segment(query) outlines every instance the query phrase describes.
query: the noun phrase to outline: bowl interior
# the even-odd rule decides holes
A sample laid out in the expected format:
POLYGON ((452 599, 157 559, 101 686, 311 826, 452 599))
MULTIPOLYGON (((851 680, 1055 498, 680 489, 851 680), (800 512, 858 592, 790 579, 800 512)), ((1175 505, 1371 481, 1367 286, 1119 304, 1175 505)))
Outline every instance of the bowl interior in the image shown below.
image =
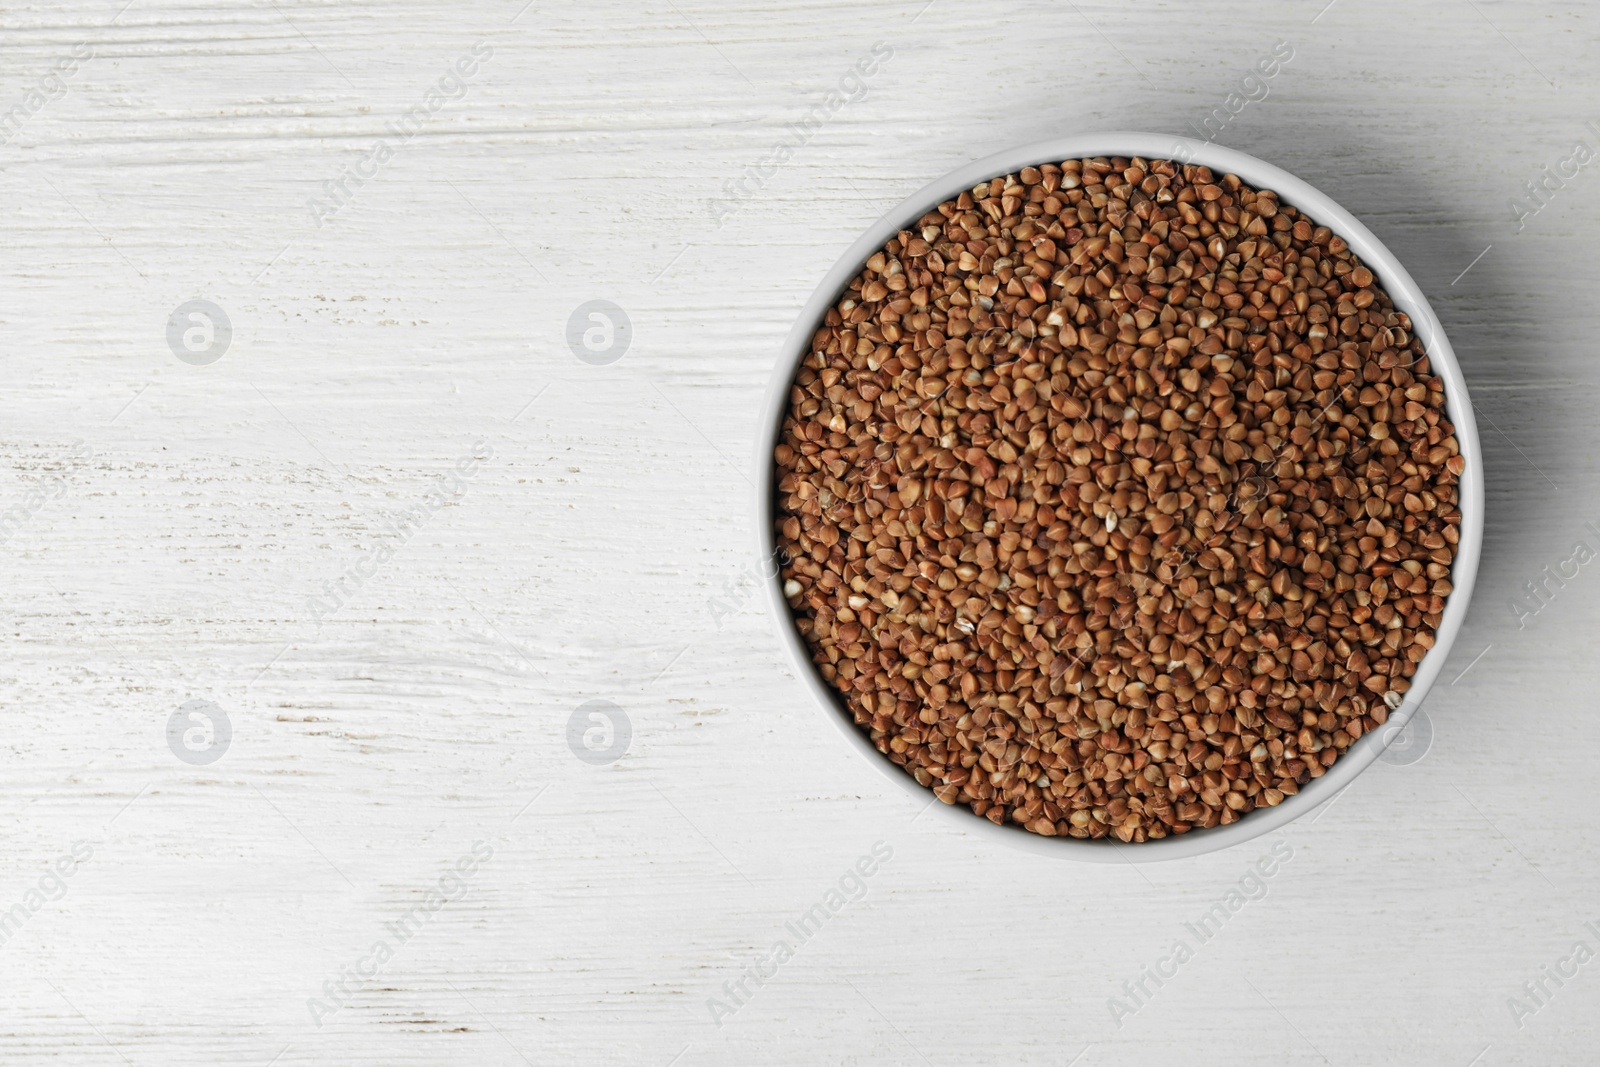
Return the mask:
MULTIPOLYGON (((1289 173, 1244 153, 1188 138, 1141 132, 1108 132, 1077 135, 1021 146, 971 163, 932 182, 890 210, 844 253, 807 301, 785 341, 767 393, 755 459, 757 545, 780 636, 802 680, 859 752, 923 804, 933 801, 932 793, 880 753, 857 727, 842 700, 819 676, 783 597, 773 529, 776 506, 773 456, 793 379, 819 321, 873 252, 932 208, 981 182, 1028 166, 1074 158, 1112 156, 1172 159, 1234 174, 1257 189, 1273 189, 1280 198, 1344 238, 1355 255, 1375 274, 1397 308, 1409 316, 1446 391, 1446 407, 1467 466, 1459 480, 1461 529, 1451 573, 1452 586, 1433 647, 1420 662, 1404 700, 1388 722, 1401 727, 1415 714, 1441 669, 1465 617, 1475 578, 1481 545, 1484 484, 1479 439, 1463 376, 1443 329, 1414 279, 1363 224, 1323 193, 1289 173)), ((1174 859, 1220 850, 1276 830, 1335 796, 1377 758, 1392 733, 1387 728, 1363 735, 1323 774, 1275 807, 1254 810, 1235 823, 1132 845, 1109 839, 1045 838, 1008 823, 998 827, 961 806, 932 803, 938 817, 1038 854, 1091 862, 1120 862, 1174 859)))

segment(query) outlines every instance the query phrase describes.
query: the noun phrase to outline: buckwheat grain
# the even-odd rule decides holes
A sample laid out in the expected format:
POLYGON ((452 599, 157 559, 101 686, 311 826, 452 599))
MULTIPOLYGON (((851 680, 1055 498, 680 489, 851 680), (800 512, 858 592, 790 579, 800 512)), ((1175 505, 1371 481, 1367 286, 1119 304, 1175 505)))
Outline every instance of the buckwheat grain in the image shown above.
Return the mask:
POLYGON ((1435 639, 1459 534, 1457 481, 1464 468, 1439 381, 1409 321, 1337 234, 1233 175, 1164 160, 1095 157, 999 176, 937 207, 871 257, 820 325, 794 381, 777 451, 776 519, 785 594, 818 668, 877 747, 945 802, 1042 834, 1139 842, 1228 823, 1294 793, 1386 717, 1435 639))

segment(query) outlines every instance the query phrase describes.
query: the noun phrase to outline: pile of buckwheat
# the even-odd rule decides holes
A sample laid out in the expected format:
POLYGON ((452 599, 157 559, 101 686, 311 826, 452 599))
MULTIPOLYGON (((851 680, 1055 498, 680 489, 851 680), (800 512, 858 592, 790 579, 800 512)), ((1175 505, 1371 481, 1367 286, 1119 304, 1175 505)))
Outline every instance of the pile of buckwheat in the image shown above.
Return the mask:
POLYGON ((945 801, 1040 834, 1139 842, 1226 823, 1293 794, 1396 707, 1440 623, 1459 526, 1457 483, 1463 467, 1442 387, 1408 321, 1338 235, 1236 177, 1160 159, 1095 158, 1024 168, 944 202, 870 258, 822 322, 794 379, 778 446, 776 518, 785 595, 819 669, 878 749, 945 801))

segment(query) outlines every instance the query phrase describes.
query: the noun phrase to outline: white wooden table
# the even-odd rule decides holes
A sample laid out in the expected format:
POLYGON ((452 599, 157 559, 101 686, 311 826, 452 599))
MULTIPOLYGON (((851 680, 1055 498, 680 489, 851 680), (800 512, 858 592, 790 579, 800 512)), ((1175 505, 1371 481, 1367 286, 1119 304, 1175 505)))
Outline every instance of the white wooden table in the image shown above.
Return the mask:
POLYGON ((1596 164, 1566 179, 1519 228, 1508 202, 1582 140, 1600 150, 1599 11, 1505 0, 1065 3, 663 3, 223 2, 75 0, 0 10, 0 361, 0 700, 7 732, 0 771, 0 1059, 8 1065, 669 1064, 1542 1064, 1595 1061, 1600 965, 1571 957, 1575 941, 1600 952, 1594 769, 1600 567, 1571 565, 1536 613, 1510 605, 1583 541, 1596 550, 1596 164), (1295 55, 1218 137, 1319 183, 1388 241, 1433 299, 1467 370, 1485 436, 1491 512, 1473 615, 1426 710, 1435 736, 1419 762, 1377 765, 1330 807, 1272 839, 1183 864, 1107 868, 1041 861, 932 820, 843 745, 784 663, 752 577, 748 474, 757 403, 795 310, 851 237, 898 198, 958 164, 1016 142, 1093 127, 1190 131, 1282 40, 1295 55), (569 318, 593 300, 613 301, 632 325, 619 359, 568 345, 569 318), (863 889, 802 939, 790 929, 881 844, 863 889), (193 299, 221 308, 232 334, 184 313, 168 345, 168 317, 193 299))

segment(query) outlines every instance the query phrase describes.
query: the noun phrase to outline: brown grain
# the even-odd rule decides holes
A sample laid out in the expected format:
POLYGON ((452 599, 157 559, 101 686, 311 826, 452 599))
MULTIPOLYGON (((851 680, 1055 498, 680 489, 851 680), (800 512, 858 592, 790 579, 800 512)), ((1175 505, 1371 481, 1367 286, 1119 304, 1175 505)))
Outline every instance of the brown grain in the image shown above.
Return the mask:
POLYGON ((870 258, 819 327, 795 378, 777 452, 777 527, 786 595, 818 668, 877 747, 943 801, 1040 834, 1137 842, 1233 822, 1258 806, 1276 806, 1387 718, 1435 637, 1459 532, 1456 482, 1463 468, 1442 388, 1410 323, 1338 235, 1234 176, 1160 160, 1100 158, 1023 168, 940 205, 870 258))

